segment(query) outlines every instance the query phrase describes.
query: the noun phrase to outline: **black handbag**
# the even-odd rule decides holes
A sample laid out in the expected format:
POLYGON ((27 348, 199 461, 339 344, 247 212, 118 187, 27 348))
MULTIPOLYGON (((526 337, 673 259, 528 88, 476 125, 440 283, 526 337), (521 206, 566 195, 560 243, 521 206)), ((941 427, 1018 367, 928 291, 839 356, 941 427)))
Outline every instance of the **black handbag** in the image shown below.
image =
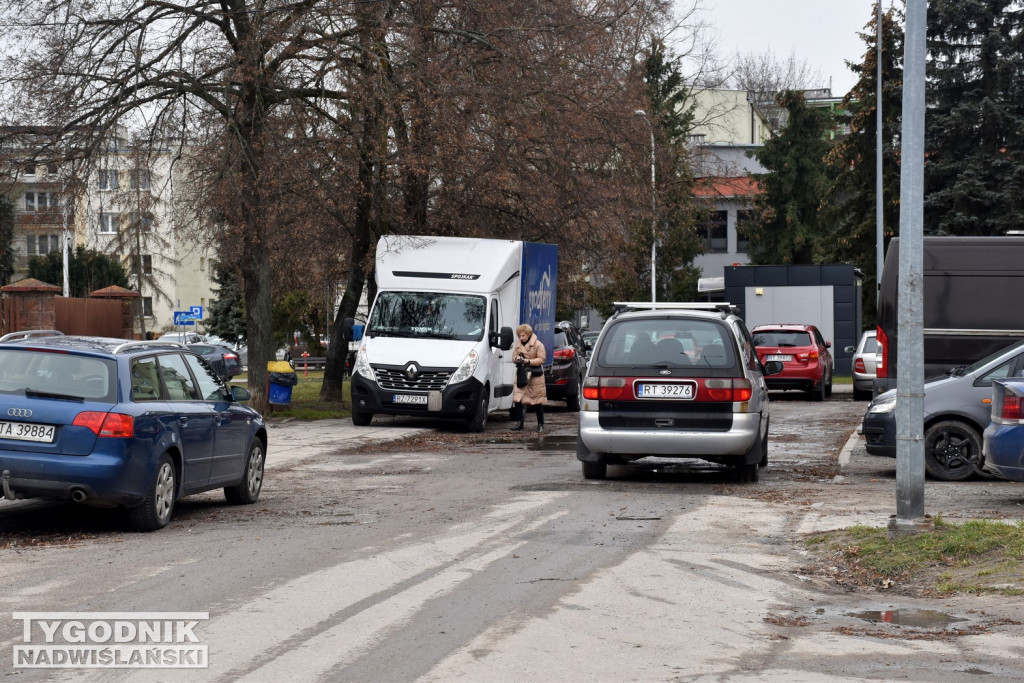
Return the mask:
POLYGON ((520 364, 517 366, 516 377, 516 386, 519 388, 524 388, 528 385, 530 378, 529 368, 524 364, 520 364))

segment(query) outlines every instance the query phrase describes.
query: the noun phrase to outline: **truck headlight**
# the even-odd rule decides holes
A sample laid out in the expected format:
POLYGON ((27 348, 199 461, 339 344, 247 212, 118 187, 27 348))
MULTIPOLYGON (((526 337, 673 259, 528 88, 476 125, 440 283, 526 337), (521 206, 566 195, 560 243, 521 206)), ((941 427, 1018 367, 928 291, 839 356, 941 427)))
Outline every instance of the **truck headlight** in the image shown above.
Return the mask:
POLYGON ((376 381, 374 373, 369 363, 366 351, 365 350, 365 346, 361 346, 356 355, 355 367, 354 369, 356 373, 371 381, 376 381))
POLYGON ((892 396, 888 397, 881 397, 872 401, 868 408, 867 413, 870 414, 883 414, 893 412, 896 406, 896 396, 892 396))
POLYGON ((450 379, 450 383, 456 383, 464 381, 472 377, 474 374, 479 362, 479 357, 476 351, 472 350, 466 357, 450 379))

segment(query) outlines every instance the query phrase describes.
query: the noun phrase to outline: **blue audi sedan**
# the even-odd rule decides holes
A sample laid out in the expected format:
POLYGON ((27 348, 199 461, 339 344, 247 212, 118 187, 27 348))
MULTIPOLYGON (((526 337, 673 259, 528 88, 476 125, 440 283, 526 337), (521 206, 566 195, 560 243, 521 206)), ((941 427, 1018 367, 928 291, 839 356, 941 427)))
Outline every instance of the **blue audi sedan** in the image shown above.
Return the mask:
POLYGON ((38 336, 23 333, 19 341, 0 339, 0 476, 5 499, 38 498, 75 501, 87 505, 126 508, 131 525, 142 532, 160 529, 169 523, 176 500, 188 495, 222 487, 229 504, 256 503, 262 488, 268 436, 262 415, 243 403, 251 394, 241 386, 227 386, 201 357, 179 343, 60 335, 38 336))

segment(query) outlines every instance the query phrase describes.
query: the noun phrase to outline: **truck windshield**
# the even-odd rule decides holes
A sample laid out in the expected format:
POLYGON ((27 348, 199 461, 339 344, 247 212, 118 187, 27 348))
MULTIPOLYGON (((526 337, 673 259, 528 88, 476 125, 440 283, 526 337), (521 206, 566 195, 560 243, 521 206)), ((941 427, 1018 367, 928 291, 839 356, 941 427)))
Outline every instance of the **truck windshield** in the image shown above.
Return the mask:
POLYGON ((365 332, 368 336, 448 339, 467 341, 481 340, 485 330, 486 299, 482 296, 415 292, 400 292, 388 291, 378 295, 365 332))

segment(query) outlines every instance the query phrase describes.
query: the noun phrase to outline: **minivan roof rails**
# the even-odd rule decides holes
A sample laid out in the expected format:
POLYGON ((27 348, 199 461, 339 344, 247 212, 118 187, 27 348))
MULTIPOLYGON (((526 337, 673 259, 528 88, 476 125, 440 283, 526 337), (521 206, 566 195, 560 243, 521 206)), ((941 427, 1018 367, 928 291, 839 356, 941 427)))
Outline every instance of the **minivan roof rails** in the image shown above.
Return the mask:
POLYGON ((613 302, 615 312, 621 312, 627 310, 658 310, 681 309, 707 311, 734 314, 738 312, 738 308, 727 302, 613 302))
POLYGON ((123 343, 117 346, 112 352, 116 354, 127 350, 155 348, 172 348, 183 349, 188 347, 185 344, 173 341, 147 340, 136 340, 123 343))

